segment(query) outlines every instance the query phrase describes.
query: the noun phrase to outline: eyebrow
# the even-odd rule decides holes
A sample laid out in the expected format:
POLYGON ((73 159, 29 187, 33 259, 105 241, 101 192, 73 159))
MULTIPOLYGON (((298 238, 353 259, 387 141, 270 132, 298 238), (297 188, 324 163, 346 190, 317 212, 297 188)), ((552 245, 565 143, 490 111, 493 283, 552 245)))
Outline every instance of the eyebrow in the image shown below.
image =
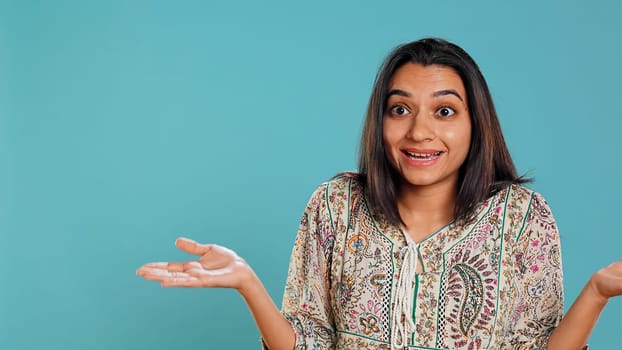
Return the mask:
MULTIPOLYGON (((457 97, 459 99, 464 102, 463 98, 460 95, 456 90, 452 89, 444 89, 446 90, 441 90, 437 91, 432 94, 433 97, 437 97, 449 95, 453 95, 457 97)), ((388 97, 395 95, 406 97, 411 97, 411 94, 406 91, 399 89, 394 89, 390 90, 387 96, 388 97)))
POLYGON ((432 95, 434 97, 444 96, 449 95, 453 95, 457 97, 459 99, 464 102, 463 99, 457 91, 453 89, 445 89, 447 90, 442 90, 434 92, 432 95))

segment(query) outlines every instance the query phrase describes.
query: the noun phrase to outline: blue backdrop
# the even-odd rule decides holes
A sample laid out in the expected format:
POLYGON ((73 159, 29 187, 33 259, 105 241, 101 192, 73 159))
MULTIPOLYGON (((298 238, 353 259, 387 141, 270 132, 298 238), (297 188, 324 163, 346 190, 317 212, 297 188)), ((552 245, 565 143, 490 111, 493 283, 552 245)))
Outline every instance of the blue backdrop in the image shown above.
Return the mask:
MULTIPOLYGON (((339 171, 355 169, 358 138, 372 82, 382 58, 397 44, 430 35, 454 40, 474 56, 489 81, 509 146, 520 171, 536 177, 533 187, 544 195, 554 210, 562 235, 566 296, 568 306, 594 271, 621 257, 622 234, 617 227, 622 116, 618 105, 622 68, 619 63, 622 52, 622 6, 617 1, 522 1, 518 2, 480 1, 261 1, 56 1, 1 1, 0 10, 0 349, 224 349, 259 348, 258 333, 242 299, 232 290, 165 289, 136 277, 135 269, 147 261, 187 259, 172 244, 179 235, 230 246, 249 261, 279 305, 292 245, 302 210, 313 188, 339 171)), ((622 299, 611 301, 590 341, 594 348, 610 349, 619 343, 622 299)))

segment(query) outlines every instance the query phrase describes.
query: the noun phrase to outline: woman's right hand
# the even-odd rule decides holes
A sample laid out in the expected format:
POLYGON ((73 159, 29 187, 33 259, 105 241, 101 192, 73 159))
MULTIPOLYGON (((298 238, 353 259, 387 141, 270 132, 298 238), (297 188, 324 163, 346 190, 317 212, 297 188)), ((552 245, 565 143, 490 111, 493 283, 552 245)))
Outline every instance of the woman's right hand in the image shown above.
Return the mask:
POLYGON ((224 247, 216 245, 205 245, 186 238, 178 238, 176 242, 176 246, 187 253, 199 256, 198 260, 183 262, 158 262, 145 264, 137 270, 137 275, 149 280, 159 281, 163 287, 175 287, 234 288, 238 290, 248 305, 252 314, 255 319, 263 338, 270 349, 293 349, 295 342, 295 334, 289 322, 283 317, 258 278, 248 264, 233 251, 224 247))
POLYGON ((183 262, 157 262, 145 264, 137 270, 137 275, 149 280, 159 281, 163 287, 186 287, 195 288, 199 287, 210 288, 234 288, 241 292, 249 285, 256 276, 248 264, 233 251, 222 246, 201 244, 186 238, 178 238, 175 243, 178 248, 190 254, 199 256, 198 260, 183 262))
POLYGON ((600 301, 605 302, 610 298, 622 295, 622 260, 613 263, 603 268, 593 275, 591 279, 589 280, 588 285, 594 292, 594 293, 600 301))

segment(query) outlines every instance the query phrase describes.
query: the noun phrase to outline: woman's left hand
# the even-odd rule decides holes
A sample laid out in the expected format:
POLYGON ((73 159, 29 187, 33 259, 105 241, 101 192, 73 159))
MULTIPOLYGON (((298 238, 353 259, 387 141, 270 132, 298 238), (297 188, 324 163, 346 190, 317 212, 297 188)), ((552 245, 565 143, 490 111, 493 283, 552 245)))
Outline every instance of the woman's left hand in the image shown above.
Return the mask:
POLYGON ((605 302, 612 297, 622 295, 622 259, 609 265, 596 272, 589 281, 589 285, 596 294, 598 296, 605 302))

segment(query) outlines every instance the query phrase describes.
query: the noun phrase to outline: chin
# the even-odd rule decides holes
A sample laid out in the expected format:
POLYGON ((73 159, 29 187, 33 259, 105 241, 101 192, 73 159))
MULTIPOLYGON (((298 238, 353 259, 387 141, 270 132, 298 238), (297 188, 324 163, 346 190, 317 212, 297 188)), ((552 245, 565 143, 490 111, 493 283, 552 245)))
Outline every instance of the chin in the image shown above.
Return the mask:
MULTIPOLYGON (((453 182, 451 176, 441 177, 443 176, 402 176, 404 185, 414 187, 422 187, 442 185, 448 185, 453 182)), ((454 181, 457 182, 457 176, 454 181)))
POLYGON ((415 179, 411 178, 405 178, 403 182, 406 186, 420 187, 432 185, 440 181, 433 179, 425 179, 419 178, 415 179))

